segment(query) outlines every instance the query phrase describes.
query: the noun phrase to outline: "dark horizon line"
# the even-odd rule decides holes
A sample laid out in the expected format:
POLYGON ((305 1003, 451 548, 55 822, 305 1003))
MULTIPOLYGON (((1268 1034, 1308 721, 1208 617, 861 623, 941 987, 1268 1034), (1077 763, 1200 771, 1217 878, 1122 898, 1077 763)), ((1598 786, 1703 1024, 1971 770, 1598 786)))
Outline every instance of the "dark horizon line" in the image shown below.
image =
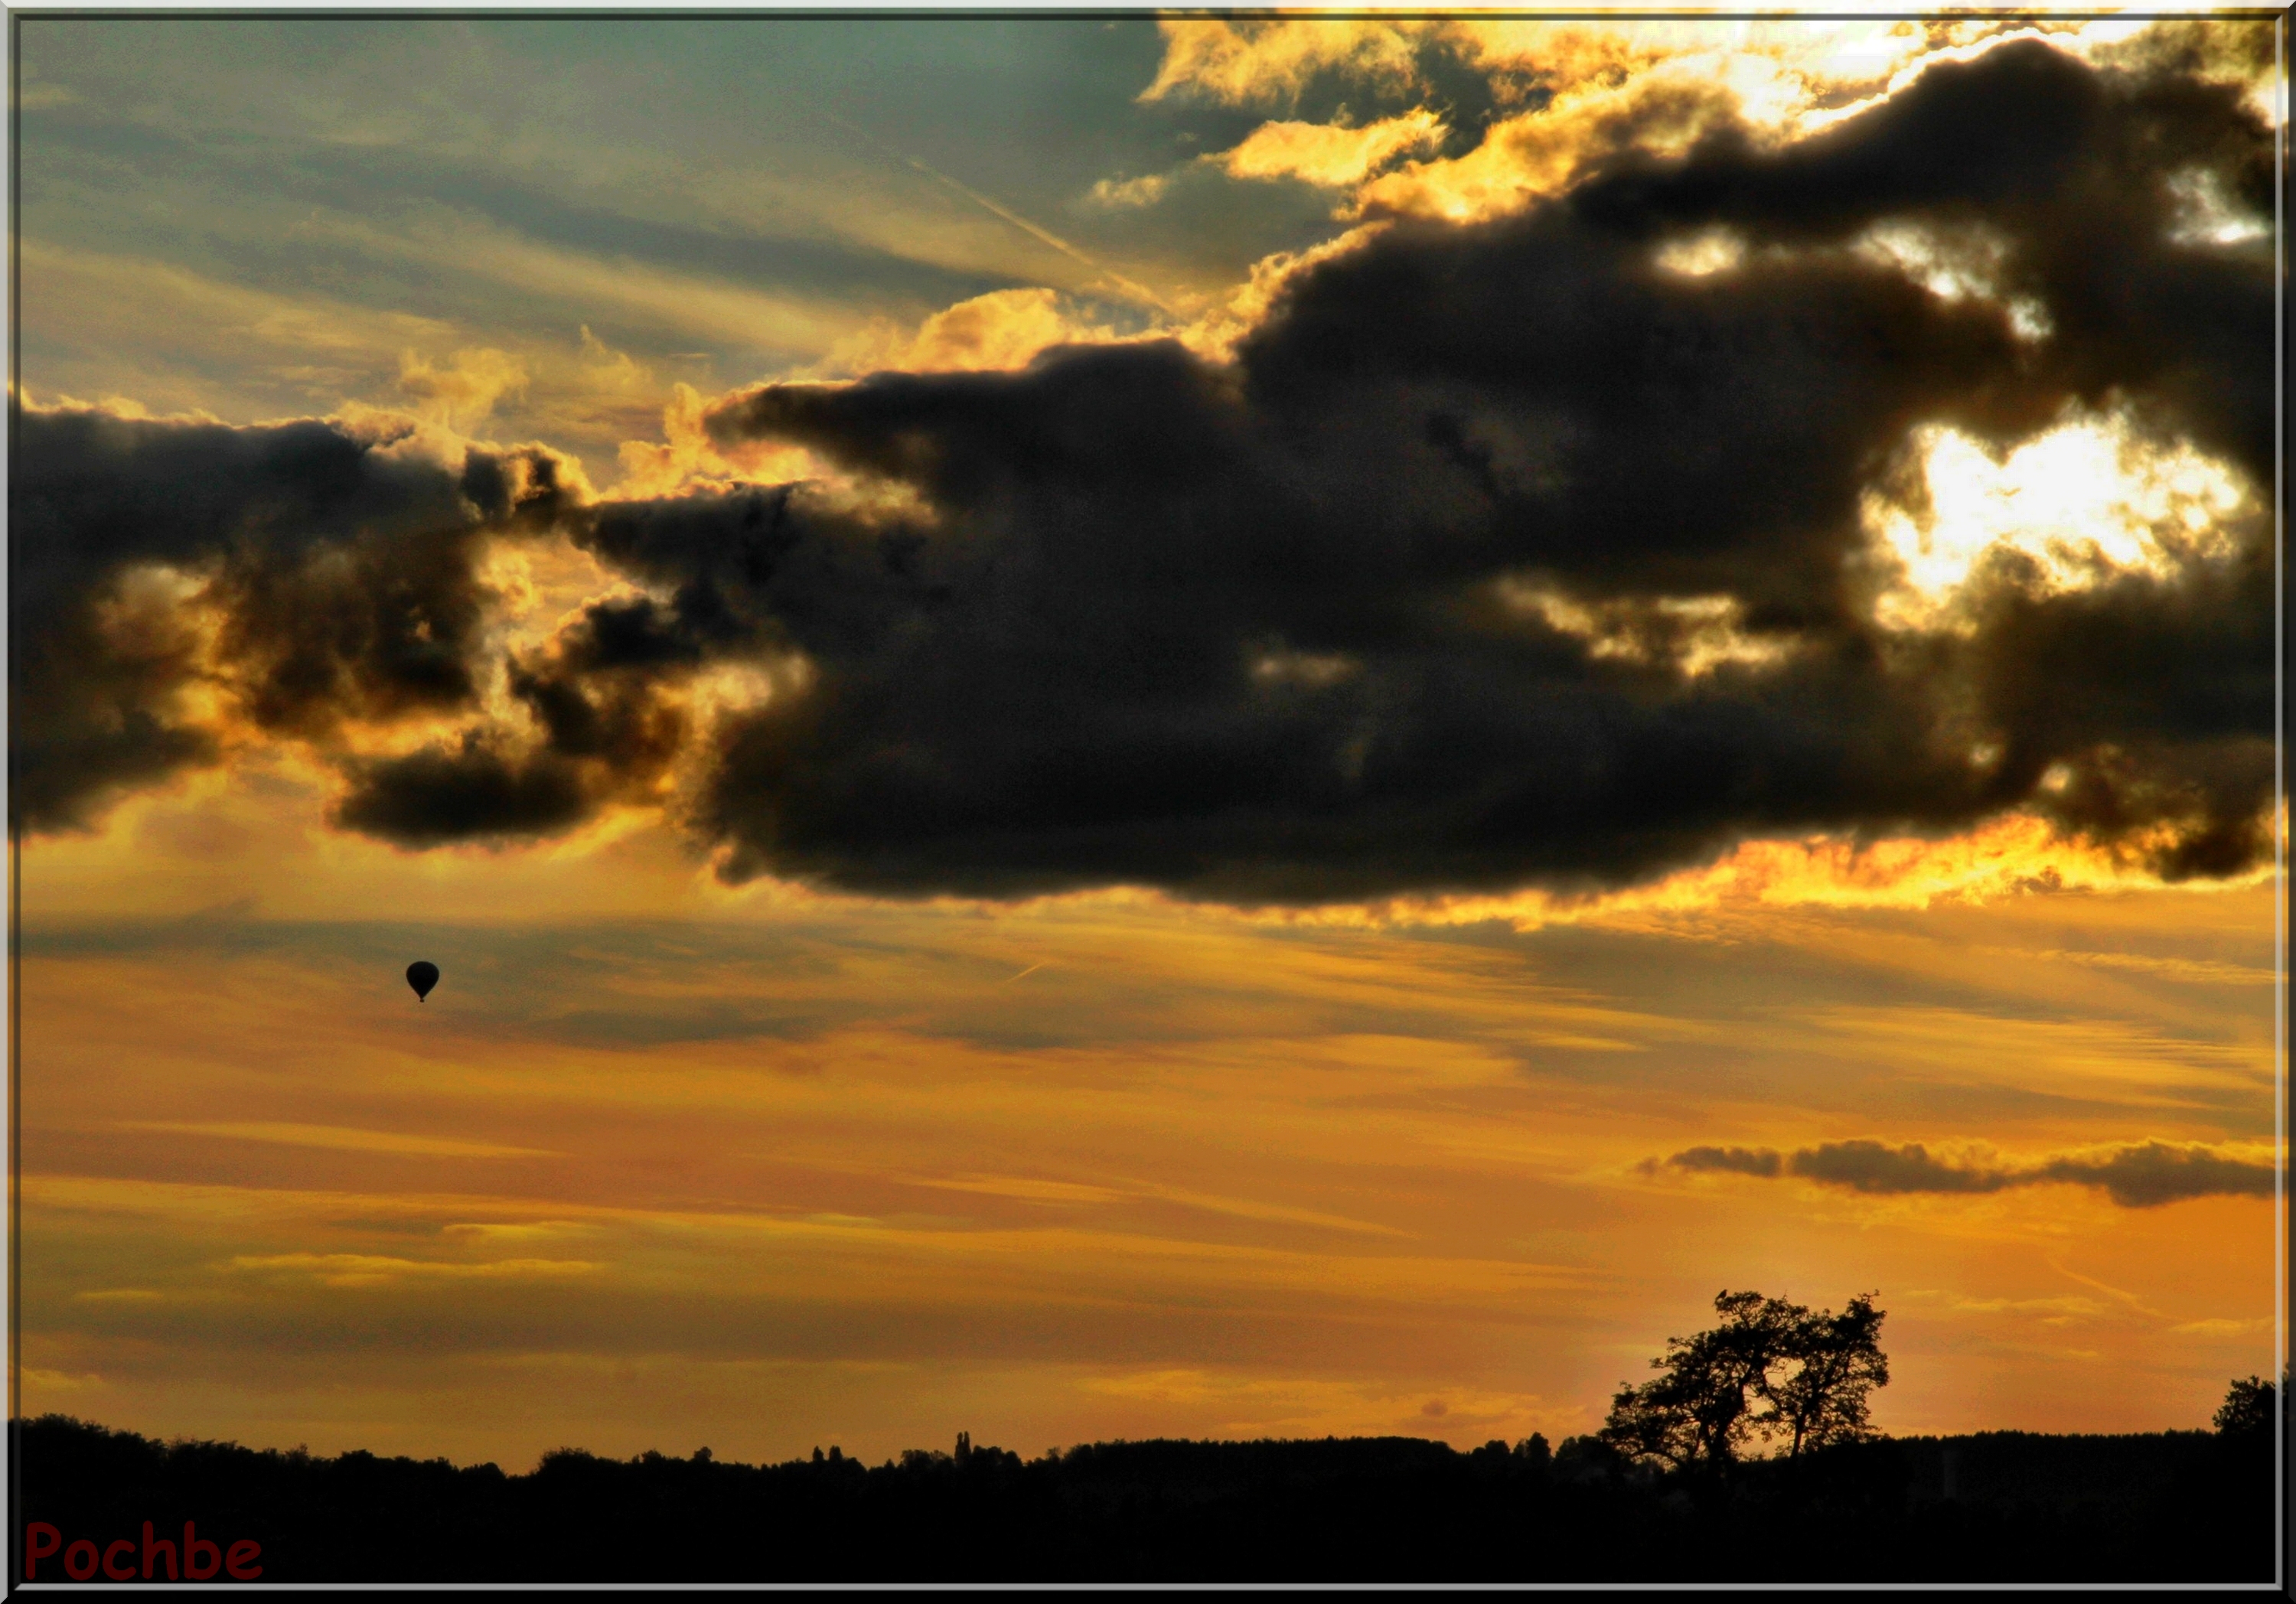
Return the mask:
MULTIPOLYGON (((253 1446, 235 1439, 186 1435, 161 1437, 58 1412, 11 1416, 7 1423, 12 1437, 22 1428, 46 1423, 64 1424, 167 1448, 221 1448, 321 1463, 363 1456, 385 1463, 447 1464, 460 1473, 492 1468, 508 1478, 535 1476, 550 1461, 562 1457, 616 1464, 643 1464, 650 1461, 709 1465, 738 1469, 776 1469, 819 1462, 857 1465, 866 1470, 898 1467, 911 1453, 951 1460, 963 1456, 1010 1455, 1024 1466, 1061 1462, 1084 1451, 1163 1446, 1212 1449, 1335 1444, 1418 1444, 1467 1458, 1496 1444, 1513 1454, 1533 1439, 1546 1440, 1546 1433, 1535 1431, 1512 1443, 1496 1436, 1473 1448, 1457 1448, 1447 1439, 1397 1433, 1250 1437, 1120 1436, 1051 1448, 1032 1458, 991 1443, 972 1444, 969 1432, 958 1431, 958 1450, 906 1447, 879 1463, 843 1452, 840 1444, 814 1445, 811 1454, 837 1453, 837 1459, 735 1460, 719 1458, 705 1444, 683 1456, 649 1448, 623 1458, 568 1444, 542 1451, 530 1471, 506 1471, 493 1459, 460 1463, 443 1453, 424 1459, 407 1453, 386 1454, 362 1448, 346 1448, 332 1454, 312 1453, 306 1447, 253 1446)), ((1879 1430, 1857 1442, 1939 1446, 1988 1439, 2027 1438, 2073 1443, 2220 1436, 2206 1424, 2196 1427, 2122 1431, 2049 1432, 2017 1428, 1995 1428, 1954 1433, 1891 1433, 1879 1430)), ((1572 1443, 1600 1441, 1597 1429, 1554 1439, 1550 1454, 1572 1443)), ((1784 1462, 1786 1454, 1748 1456, 1742 1463, 1784 1462)))

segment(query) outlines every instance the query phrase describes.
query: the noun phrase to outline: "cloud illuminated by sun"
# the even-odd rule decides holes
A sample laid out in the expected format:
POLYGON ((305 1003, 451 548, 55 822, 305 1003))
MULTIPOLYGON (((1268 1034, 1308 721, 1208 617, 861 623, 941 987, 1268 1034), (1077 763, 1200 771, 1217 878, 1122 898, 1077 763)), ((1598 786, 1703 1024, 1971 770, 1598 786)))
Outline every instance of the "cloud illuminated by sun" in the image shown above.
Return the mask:
POLYGON ((2074 416, 2000 456, 1949 426, 1923 425, 1913 436, 1928 505, 1917 510, 1895 504, 1883 491, 1869 491, 1863 508, 1866 529, 1901 576, 1876 602, 1877 618, 1895 628, 1933 628, 1950 622, 1956 599, 1988 552, 2015 552, 2031 560, 2039 585, 2051 592, 2082 588, 2120 573, 2170 574, 2185 562, 2222 561, 2237 549, 2226 525, 2251 499, 2235 471, 2181 441, 2169 447, 2141 438, 2121 415, 2074 416))
POLYGON ((966 299, 925 317, 914 330, 881 318, 837 345, 812 376, 844 378, 891 369, 913 373, 1017 369, 1047 348, 1066 343, 1111 343, 1120 340, 1117 331, 1050 288, 1027 287, 994 291, 966 299))
MULTIPOLYGON (((2029 893, 2158 889, 2161 884, 2126 847, 2118 853, 2062 834, 2044 819, 2013 814, 1960 835, 1936 840, 1911 837, 1864 842, 1836 835, 1745 841, 1712 863, 1675 873, 1649 885, 1574 898, 1536 890, 1511 895, 1412 898, 1301 915, 1308 922, 1458 925, 1497 921, 1525 930, 1562 924, 1661 920, 1734 909, 1808 907, 1920 909, 1948 902, 1976 903, 2029 893)), ((2190 886, 2204 893, 2241 890, 2269 880, 2276 872, 2268 861, 2243 877, 2190 886)))
POLYGON ((711 403, 690 385, 679 382, 664 411, 660 442, 625 441, 619 449, 623 477, 606 493, 613 500, 636 500, 720 490, 742 485, 788 483, 822 475, 825 466, 802 447, 763 441, 728 451, 709 437, 703 420, 711 403))
MULTIPOLYGON (((1343 212, 1350 216, 1415 215, 1464 222, 1503 215, 1569 186, 1585 160, 1623 139, 1660 153, 1679 150, 1720 119, 1732 119, 1763 141, 1806 137, 1900 92, 1932 63, 1966 60, 2014 39, 2038 37, 2087 59, 2124 48, 2152 25, 2150 18, 1737 18, 1555 20, 1463 17, 1446 19, 1166 19, 1164 61, 1144 101, 1189 95, 1234 107, 1294 107, 1309 84, 1324 78, 1382 93, 1433 93, 1426 62, 1444 53, 1485 76, 1501 113, 1473 148, 1448 158, 1433 152, 1363 182, 1343 212)), ((2277 99, 2260 76, 2252 86, 2259 111, 2277 121, 2277 99)), ((1252 137, 1300 139, 1307 125, 1271 122, 1252 137)))
POLYGON ((1783 638, 1751 636, 1743 628, 1743 606, 1732 595, 1662 596, 1642 602, 1617 601, 1592 604, 1577 601, 1514 576, 1497 584, 1502 601, 1518 613, 1536 617, 1549 628, 1583 640, 1590 657, 1671 667, 1688 679, 1697 679, 1729 664, 1764 668, 1783 662, 1791 650, 1783 638))
POLYGON ((1294 121, 1264 123, 1241 143, 1216 159, 1230 176, 1250 179, 1292 178, 1333 189, 1352 184, 1401 153, 1439 146, 1444 131, 1439 118, 1423 108, 1360 127, 1336 127, 1294 121))
MULTIPOLYGON (((1710 916, 1752 915, 1791 909, 1916 911, 1945 904, 1980 904, 2023 896, 2171 891, 2197 896, 2236 893, 2270 883, 2278 872, 2270 859, 2236 877, 2166 882, 2144 866, 2146 855, 2173 837, 2173 827, 2134 834, 2112 847, 2066 833, 2038 815, 2013 812, 1952 837, 1861 839, 1833 832, 1742 841, 1718 859, 1637 886, 1581 894, 1530 888, 1513 892, 1404 896, 1309 907, 1242 907, 1189 902, 1161 890, 1126 886, 1051 894, 1009 904, 950 895, 918 899, 918 905, 941 911, 1026 915, 1125 910, 1255 926, 1375 929, 1504 924, 1523 933, 1555 926, 1594 925, 1695 933, 1710 916)), ((693 887, 702 903, 721 910, 860 907, 874 899, 767 876, 734 886, 718 882, 705 868, 693 887)), ((2284 806, 2274 827, 2284 840, 2288 819, 2284 806)))

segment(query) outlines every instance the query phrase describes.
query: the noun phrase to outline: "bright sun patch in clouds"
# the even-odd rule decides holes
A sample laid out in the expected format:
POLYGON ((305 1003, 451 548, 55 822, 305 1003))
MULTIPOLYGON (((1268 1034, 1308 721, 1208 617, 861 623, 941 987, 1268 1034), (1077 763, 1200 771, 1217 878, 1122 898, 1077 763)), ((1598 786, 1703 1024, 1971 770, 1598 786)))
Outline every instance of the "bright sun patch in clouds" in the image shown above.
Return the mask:
POLYGON ((1894 505, 1877 491, 1867 494, 1865 516, 1877 543, 1900 567, 1903 579, 1881 597, 1876 611, 1884 622, 1899 628, 1931 628, 1949 617, 1957 596, 1988 552, 2009 551, 2031 560, 2038 582, 2046 590, 2079 589, 2120 573, 2171 574, 2184 563, 2226 559, 2236 550, 2224 523, 2249 503, 2250 494, 2231 469, 2181 441, 2167 449, 2140 438, 2121 416, 2075 418, 1997 457, 1970 437, 1941 425, 1924 425, 1913 437, 1930 505, 1919 513, 1894 505))
POLYGON ((1744 608, 1729 595, 1665 596, 1633 602, 1581 602, 1517 577, 1499 581, 1497 590, 1510 609, 1537 617, 1550 628, 1583 641, 1591 658, 1669 667, 1693 681, 1726 666, 1760 667, 1776 665, 1789 653, 1787 642, 1750 634, 1743 627, 1744 608))
POLYGON ((2271 233, 2271 220, 2266 216, 2245 212, 2237 208, 2226 195, 2221 179, 2213 172, 2200 168, 2177 174, 2169 182, 2180 212, 2171 236, 2181 243, 2224 246, 2264 239, 2271 233))
POLYGON ((1735 269, 1742 261, 1746 251, 1743 241, 1726 228, 1702 230, 1694 234, 1666 243, 1657 253, 1654 259, 1662 269, 1693 278, 1735 269))
POLYGON ((1876 225, 1851 247, 1853 253, 1893 267, 1948 301, 1979 299, 2001 302, 2016 335, 2029 341, 2046 338, 2051 328, 2046 308, 2029 296, 2004 297, 1997 279, 2007 250, 2005 241, 1979 229, 1964 229, 1950 236, 1900 220, 1876 225))

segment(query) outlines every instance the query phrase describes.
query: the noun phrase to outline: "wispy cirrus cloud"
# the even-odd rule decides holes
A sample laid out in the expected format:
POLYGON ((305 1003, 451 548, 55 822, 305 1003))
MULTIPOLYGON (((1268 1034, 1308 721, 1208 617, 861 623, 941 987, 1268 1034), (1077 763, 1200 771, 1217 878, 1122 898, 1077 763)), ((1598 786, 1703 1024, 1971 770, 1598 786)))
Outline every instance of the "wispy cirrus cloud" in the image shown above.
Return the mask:
POLYGON ((562 1156, 545 1150, 406 1133, 273 1121, 132 1121, 124 1125, 128 1129, 325 1150, 453 1158, 546 1158, 562 1156))
POLYGON ((370 1254, 294 1252, 286 1254, 237 1256, 229 1267, 240 1273, 309 1276, 332 1288, 377 1287, 408 1279, 437 1278, 450 1281, 548 1280, 592 1274, 602 1267, 594 1262, 529 1258, 463 1262, 414 1259, 370 1254))

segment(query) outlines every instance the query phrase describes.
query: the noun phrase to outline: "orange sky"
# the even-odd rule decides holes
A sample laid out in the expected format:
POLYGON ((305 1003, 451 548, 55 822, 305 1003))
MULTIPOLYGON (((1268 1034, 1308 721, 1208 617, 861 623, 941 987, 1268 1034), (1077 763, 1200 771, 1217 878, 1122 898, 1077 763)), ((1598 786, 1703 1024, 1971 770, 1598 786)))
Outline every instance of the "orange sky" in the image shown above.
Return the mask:
POLYGON ((228 791, 131 804, 100 839, 35 844, 24 859, 25 1404, 152 1430, 525 1462, 554 1444, 782 1458, 831 1442, 874 1458, 965 1430, 1026 1451, 1116 1436, 1413 1432, 1460 1443, 1591 1429, 1614 1387, 1726 1285, 1828 1304, 1878 1288, 1896 1373, 1875 1419, 1893 1431, 2166 1428, 2202 1422, 2228 1377, 2271 1363, 2271 1203, 2236 1196, 2127 1208, 2094 1188, 2045 1184, 1982 1195, 1864 1196, 1808 1183, 1637 1168, 1701 1142, 1782 1148, 1844 1138, 1990 1146, 2010 1159, 2159 1139, 2271 1155, 2273 890, 2076 890, 1866 909, 1731 898, 1548 924, 1273 921, 1119 894, 997 908, 717 891, 652 831, 553 864, 475 849, 417 858, 305 830, 234 839, 228 791), (397 975, 417 954, 447 976, 419 1006, 397 975))

